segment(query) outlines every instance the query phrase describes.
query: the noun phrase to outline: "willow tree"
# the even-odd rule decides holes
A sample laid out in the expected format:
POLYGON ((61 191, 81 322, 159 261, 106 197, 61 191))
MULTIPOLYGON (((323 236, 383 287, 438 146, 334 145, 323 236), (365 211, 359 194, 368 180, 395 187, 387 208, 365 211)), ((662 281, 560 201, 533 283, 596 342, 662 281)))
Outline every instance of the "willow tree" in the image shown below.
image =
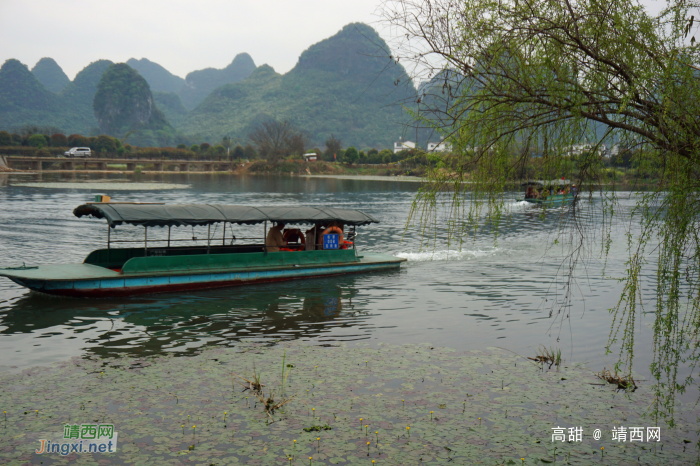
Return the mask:
MULTIPOLYGON (((635 0, 390 0, 380 9, 395 38, 393 59, 414 67, 414 80, 425 82, 412 105, 418 123, 439 130, 455 149, 450 156, 434 155, 434 167, 429 174, 431 183, 418 193, 409 221, 419 224, 426 240, 435 237, 438 213, 448 215, 448 241, 460 243, 487 221, 497 232, 509 183, 525 178, 555 178, 563 172, 574 173, 577 181, 591 188, 577 196, 592 196, 593 187, 612 182, 603 164, 603 147, 623 147, 655 174, 652 190, 640 193, 632 216, 639 224, 627 232, 628 259, 621 300, 610 310, 614 316, 608 346, 620 345, 618 370, 632 374, 635 321, 639 318, 642 270, 656 266, 654 357, 651 371, 656 380, 657 402, 654 413, 672 423, 676 395, 693 384, 693 378, 678 376, 679 366, 691 366, 691 375, 698 360, 700 319, 700 250, 698 246, 700 150, 700 50, 695 41, 694 11, 698 5, 689 1, 670 1, 656 17, 635 0), (592 146, 572 163, 571 147, 587 140, 592 146)), ((569 246, 568 267, 572 270, 593 236, 605 256, 610 243, 609 220, 619 212, 614 191, 597 191, 603 201, 602 235, 589 235, 598 225, 587 224, 573 206, 562 227, 569 246)))

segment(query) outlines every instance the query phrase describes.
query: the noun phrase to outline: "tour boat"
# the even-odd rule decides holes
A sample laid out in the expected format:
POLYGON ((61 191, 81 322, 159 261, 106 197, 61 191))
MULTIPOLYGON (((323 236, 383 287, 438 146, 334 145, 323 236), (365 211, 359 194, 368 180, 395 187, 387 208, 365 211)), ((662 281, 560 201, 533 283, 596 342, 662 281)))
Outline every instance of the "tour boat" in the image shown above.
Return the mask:
POLYGON ((535 204, 539 206, 550 208, 572 205, 575 201, 576 186, 569 180, 560 179, 562 180, 546 180, 528 181, 522 184, 526 189, 524 201, 535 204))
POLYGON ((305 279, 352 273, 361 273, 399 268, 404 259, 385 254, 357 251, 353 241, 356 227, 379 222, 373 217, 358 210, 312 207, 255 207, 234 205, 186 204, 89 203, 77 207, 73 212, 76 217, 89 216, 107 220, 107 248, 92 251, 82 263, 55 265, 28 265, 0 268, 0 275, 34 291, 55 295, 78 297, 109 297, 215 288, 296 279, 305 279), (298 239, 272 253, 266 245, 267 225, 274 222, 289 225, 311 225, 319 237, 307 245, 301 229, 291 228, 285 230, 285 237, 298 239), (180 227, 208 226, 206 244, 175 246, 176 241, 192 242, 198 239, 171 238, 171 228, 180 227), (144 241, 134 239, 118 240, 112 238, 112 230, 122 224, 144 227, 144 241), (252 225, 263 224, 263 234, 255 238, 236 238, 231 231, 233 225, 252 225), (148 237, 149 227, 167 227, 167 239, 164 231, 158 239, 148 237), (223 224, 223 235, 218 239, 211 238, 211 225, 223 224), (113 243, 143 242, 143 247, 129 248, 114 248, 113 243), (253 240, 245 244, 237 244, 240 239, 253 240), (342 235, 348 226, 347 239, 342 235), (225 233, 228 224, 230 235, 225 233))

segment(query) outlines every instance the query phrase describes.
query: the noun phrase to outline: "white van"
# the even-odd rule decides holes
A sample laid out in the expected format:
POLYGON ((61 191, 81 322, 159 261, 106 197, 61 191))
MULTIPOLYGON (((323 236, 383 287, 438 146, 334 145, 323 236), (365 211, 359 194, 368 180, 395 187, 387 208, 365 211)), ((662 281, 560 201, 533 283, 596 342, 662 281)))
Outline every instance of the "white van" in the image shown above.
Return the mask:
POLYGON ((86 147, 75 147, 73 148, 72 148, 68 151, 64 153, 64 156, 69 157, 89 157, 91 156, 91 152, 90 148, 86 147))

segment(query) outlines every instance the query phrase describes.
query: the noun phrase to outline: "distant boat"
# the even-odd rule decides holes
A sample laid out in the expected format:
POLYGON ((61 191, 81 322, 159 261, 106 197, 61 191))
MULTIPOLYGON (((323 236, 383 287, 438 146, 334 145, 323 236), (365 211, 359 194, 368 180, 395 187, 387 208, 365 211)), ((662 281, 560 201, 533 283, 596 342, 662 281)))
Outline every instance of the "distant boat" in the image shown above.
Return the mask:
POLYGON ((78 217, 88 216, 107 219, 107 248, 93 251, 80 264, 32 265, 0 268, 0 275, 32 290, 55 295, 78 297, 109 297, 215 288, 296 279, 306 279, 352 273, 362 273, 399 268, 404 259, 385 254, 357 252, 353 242, 344 240, 342 227, 351 227, 346 240, 354 239, 356 227, 379 222, 372 217, 358 210, 309 207, 256 207, 231 205, 187 204, 180 205, 117 203, 92 203, 79 206, 73 212, 78 217), (329 227, 321 235, 321 241, 314 241, 308 248, 301 230, 290 228, 288 237, 297 240, 276 252, 269 252, 265 242, 268 222, 283 222, 290 225, 301 224, 329 227), (172 242, 189 240, 170 239, 172 226, 199 226, 208 225, 206 245, 171 246, 172 242), (111 229, 126 224, 144 227, 143 247, 129 248, 112 248, 113 243, 140 241, 136 240, 111 240, 111 229), (226 237, 226 224, 265 225, 261 235, 247 244, 232 244, 236 236, 226 237), (148 229, 155 226, 168 228, 167 239, 148 239, 148 229), (222 237, 214 241, 211 237, 211 224, 224 224, 222 237), (153 247, 156 242, 167 245, 153 247))
POLYGON ((569 180, 535 180, 525 182, 520 186, 525 187, 525 194, 524 201, 544 207, 552 208, 572 205, 575 201, 576 186, 569 180))

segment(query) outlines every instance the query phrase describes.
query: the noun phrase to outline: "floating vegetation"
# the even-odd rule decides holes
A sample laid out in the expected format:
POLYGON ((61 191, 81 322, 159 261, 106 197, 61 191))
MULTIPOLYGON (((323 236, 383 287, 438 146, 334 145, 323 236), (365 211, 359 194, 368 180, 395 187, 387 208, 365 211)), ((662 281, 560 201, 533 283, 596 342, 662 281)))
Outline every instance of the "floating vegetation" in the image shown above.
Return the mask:
POLYGON ((634 392, 638 388, 634 380, 631 376, 627 377, 618 375, 617 372, 612 373, 605 368, 600 372, 595 374, 598 378, 604 380, 610 384, 616 385, 618 389, 623 390, 628 390, 634 392))
POLYGON ((541 363, 544 367, 544 364, 548 364, 550 370, 554 364, 558 368, 561 364, 563 360, 561 356, 561 350, 559 349, 547 348, 541 345, 537 352, 537 356, 533 358, 529 356, 527 359, 541 363))
POLYGON ((306 427, 302 429, 303 431, 308 432, 320 432, 326 430, 332 430, 332 427, 327 424, 325 424, 321 426, 319 425, 314 425, 310 427, 306 427))
POLYGON ((261 343, 242 343, 233 348, 211 348, 191 357, 174 356, 105 358, 93 356, 26 370, 18 374, 0 373, 0 410, 7 410, 7 420, 0 415, 0 464, 93 464, 104 459, 112 464, 235 464, 304 466, 312 456, 312 465, 403 465, 434 464, 540 464, 544 461, 566 464, 601 464, 601 446, 605 448, 605 464, 691 464, 697 457, 696 434, 698 407, 679 404, 675 428, 662 425, 660 442, 612 442, 612 426, 653 426, 653 419, 641 417, 654 398, 653 387, 643 386, 623 397, 609 384, 599 384, 594 374, 583 366, 559 368, 559 372, 543 371, 531 364, 516 364, 520 357, 492 347, 483 351, 459 352, 443 348, 415 345, 370 347, 366 345, 323 347, 296 340, 271 347, 261 343), (62 434, 64 425, 96 422, 113 424, 120 437, 115 454, 35 455, 42 433, 62 434), (552 428, 582 427, 583 441, 552 443, 552 428), (602 440, 594 440, 593 429, 602 429, 602 440), (279 386, 282 382, 292 396, 282 396, 279 386))

